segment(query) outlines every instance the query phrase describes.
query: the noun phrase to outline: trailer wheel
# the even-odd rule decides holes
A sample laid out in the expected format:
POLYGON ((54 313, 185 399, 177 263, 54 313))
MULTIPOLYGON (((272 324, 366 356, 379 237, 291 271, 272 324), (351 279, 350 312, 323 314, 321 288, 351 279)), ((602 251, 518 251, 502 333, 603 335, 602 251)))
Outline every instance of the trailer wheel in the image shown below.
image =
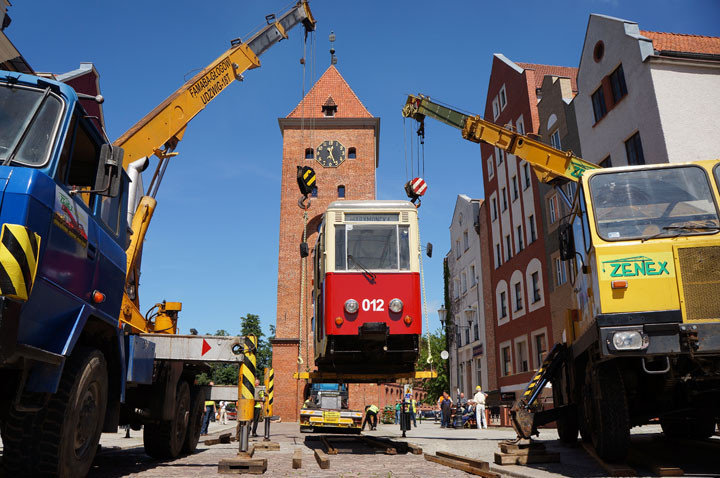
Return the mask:
POLYGON ((715 423, 712 415, 697 415, 699 416, 681 417, 661 418, 660 422, 664 434, 670 438, 685 438, 699 440, 704 440, 712 436, 715 431, 715 423))
POLYGON ((621 374, 614 364, 610 363, 597 366, 593 374, 592 383, 592 400, 593 404, 591 433, 593 445, 598 455, 604 460, 610 462, 618 462, 626 457, 630 441, 630 427, 627 401, 621 374))
POLYGON ((20 468, 26 470, 30 476, 47 475, 63 477, 85 476, 88 472, 96 453, 105 417, 108 393, 108 378, 105 358, 99 350, 79 346, 67 360, 56 393, 52 395, 44 408, 35 413, 12 411, 7 432, 14 434, 13 427, 17 425, 28 427, 24 433, 20 433, 20 444, 12 439, 5 450, 5 455, 9 457, 20 451, 8 468, 20 468), (22 447, 21 451, 17 450, 18 445, 22 447))
POLYGON ((190 396, 190 403, 188 423, 186 437, 182 449, 182 453, 189 454, 193 453, 196 449, 200 437, 204 412, 204 401, 205 397, 204 390, 200 387, 193 387, 190 396))
POLYGON ((149 456, 158 459, 176 458, 180 453, 184 444, 188 428, 190 404, 190 392, 188 383, 184 380, 180 380, 177 385, 175 409, 171 420, 167 421, 161 421, 157 423, 147 423, 144 428, 143 439, 145 451, 149 456))

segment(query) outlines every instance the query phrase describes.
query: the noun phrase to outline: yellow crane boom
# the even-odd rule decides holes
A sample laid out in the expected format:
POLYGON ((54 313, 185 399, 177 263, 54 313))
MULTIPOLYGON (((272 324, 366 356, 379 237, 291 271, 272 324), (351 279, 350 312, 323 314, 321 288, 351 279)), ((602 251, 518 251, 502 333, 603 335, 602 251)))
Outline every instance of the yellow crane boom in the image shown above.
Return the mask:
POLYGON ((467 115, 435 102, 431 101, 429 97, 422 95, 409 95, 402 112, 403 116, 413 118, 422 124, 425 117, 431 117, 461 130, 463 139, 478 143, 484 142, 501 149, 526 161, 533 167, 540 181, 547 183, 559 178, 577 182, 584 171, 590 169, 595 169, 599 167, 574 155, 570 152, 563 152, 541 142, 486 120, 479 116, 467 115))
POLYGON ((157 203, 155 197, 170 158, 178 153, 172 152, 183 137, 188 123, 228 86, 235 80, 242 81, 244 71, 260 66, 259 56, 277 42, 288 37, 287 32, 297 25, 302 24, 306 33, 314 30, 316 22, 306 0, 302 0, 278 17, 271 15, 266 16, 266 25, 245 42, 238 39, 232 40, 230 48, 168 97, 115 141, 113 145, 124 148, 123 168, 127 169, 135 161, 155 155, 159 160, 150 185, 135 210, 131 225, 132 233, 127 253, 126 283, 119 320, 121 324, 128 324, 133 332, 177 333, 177 314, 181 308, 180 302, 156 304, 157 311, 153 317, 144 317, 139 309, 139 299, 137 291, 143 242, 157 203))

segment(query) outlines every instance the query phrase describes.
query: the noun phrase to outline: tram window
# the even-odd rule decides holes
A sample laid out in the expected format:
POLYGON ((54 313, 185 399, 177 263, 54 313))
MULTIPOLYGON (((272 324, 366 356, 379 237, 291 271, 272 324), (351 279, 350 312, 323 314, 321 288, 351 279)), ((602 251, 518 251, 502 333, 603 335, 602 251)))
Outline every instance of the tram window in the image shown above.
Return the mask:
POLYGON ((348 269, 357 270, 367 269, 374 270, 398 270, 397 226, 361 225, 356 225, 351 229, 347 230, 347 256, 352 256, 353 260, 348 260, 348 269))
POLYGON ((401 270, 410 270, 410 261, 409 238, 409 226, 399 226, 399 265, 401 270))
POLYGON ((344 225, 335 225, 335 270, 345 270, 346 266, 345 227, 344 225))

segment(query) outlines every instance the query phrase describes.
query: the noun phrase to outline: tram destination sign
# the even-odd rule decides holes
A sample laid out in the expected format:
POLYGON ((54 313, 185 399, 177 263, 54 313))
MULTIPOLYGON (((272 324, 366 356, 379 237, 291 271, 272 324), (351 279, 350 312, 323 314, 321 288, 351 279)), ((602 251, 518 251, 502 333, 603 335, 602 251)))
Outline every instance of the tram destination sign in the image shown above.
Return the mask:
POLYGON ((379 213, 371 214, 349 213, 345 213, 344 217, 346 222, 398 222, 399 218, 399 213, 379 213))

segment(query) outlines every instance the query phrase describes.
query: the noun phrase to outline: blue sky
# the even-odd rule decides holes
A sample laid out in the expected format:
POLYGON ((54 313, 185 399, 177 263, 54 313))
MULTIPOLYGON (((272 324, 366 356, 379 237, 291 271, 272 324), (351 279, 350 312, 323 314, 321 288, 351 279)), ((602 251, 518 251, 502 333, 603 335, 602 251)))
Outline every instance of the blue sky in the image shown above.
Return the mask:
MULTIPOLYGON (((244 82, 229 86, 190 124, 158 195, 159 204, 146 241, 140 292, 143 310, 164 299, 182 301, 181 332, 193 327, 203 333, 222 328, 237 334, 240 317, 250 312, 260 316, 265 329, 275 322, 280 178, 282 139, 276 119, 287 115, 301 99, 303 85, 301 28, 261 56, 262 67, 246 73, 244 82)), ((499 2, 473 1, 375 1, 311 0, 310 6, 318 22, 313 63, 309 54, 305 75, 306 92, 330 64, 328 33, 335 31, 338 69, 372 114, 381 118, 380 165, 377 171, 377 198, 404 198, 406 175, 404 127, 400 112, 408 93, 423 93, 471 112, 482 114, 493 53, 501 53, 515 61, 577 67, 589 14, 600 13, 638 22, 641 29, 720 36, 720 3, 714 0, 567 0, 499 2)), ((108 134, 114 140, 200 69, 224 52, 232 38, 245 38, 264 22, 265 14, 284 10, 287 0, 204 0, 165 0, 110 2, 84 1, 14 0, 9 12, 13 22, 5 32, 36 71, 66 72, 77 68, 80 62, 93 62, 99 72, 108 134)), ((426 124, 425 175, 429 188, 420 209, 422 241, 435 244, 434 257, 424 260, 431 330, 439 327, 436 311, 442 301, 442 258, 449 249, 449 225, 457 193, 483 198, 479 146, 462 140, 458 131, 431 120, 426 124)))

